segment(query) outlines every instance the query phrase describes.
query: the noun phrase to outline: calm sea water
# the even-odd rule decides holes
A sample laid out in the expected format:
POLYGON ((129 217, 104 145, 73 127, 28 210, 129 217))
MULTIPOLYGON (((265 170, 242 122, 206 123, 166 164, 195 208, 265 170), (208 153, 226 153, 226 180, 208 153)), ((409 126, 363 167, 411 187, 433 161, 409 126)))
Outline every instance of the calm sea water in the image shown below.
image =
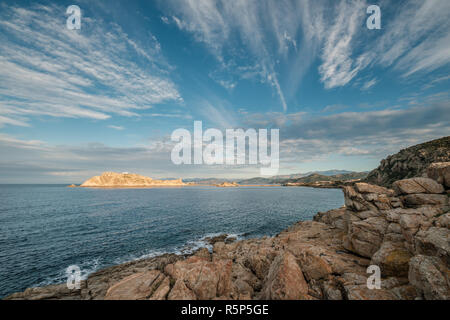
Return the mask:
POLYGON ((203 237, 225 233, 232 234, 242 239, 276 234, 297 221, 311 219, 315 213, 344 205, 341 190, 286 187, 250 187, 228 188, 204 187, 137 189, 98 189, 70 188, 58 185, 0 185, 0 297, 33 286, 65 282, 65 269, 71 265, 79 265, 84 277, 96 270, 112 265, 140 258, 152 256, 167 252, 186 253, 206 245, 203 237))

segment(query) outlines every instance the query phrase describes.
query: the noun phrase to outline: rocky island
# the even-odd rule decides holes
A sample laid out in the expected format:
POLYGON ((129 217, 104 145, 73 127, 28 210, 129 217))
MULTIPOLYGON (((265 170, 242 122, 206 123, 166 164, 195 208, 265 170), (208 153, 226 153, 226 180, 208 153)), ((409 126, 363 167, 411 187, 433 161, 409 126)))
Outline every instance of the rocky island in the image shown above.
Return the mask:
POLYGON ((230 242, 225 237, 214 239, 212 252, 204 248, 191 255, 180 255, 168 254, 154 258, 139 260, 101 270, 90 275, 87 280, 83 281, 79 290, 68 290, 66 284, 30 289, 11 295, 5 299, 96 299, 119 300, 135 299, 140 300, 230 299, 339 300, 404 300, 425 299, 450 300, 450 152, 444 162, 429 163, 425 171, 421 170, 419 176, 398 179, 391 183, 391 188, 362 182, 343 187, 345 207, 317 214, 312 221, 301 221, 275 236, 230 242), (369 265, 377 265, 381 270, 381 289, 369 289, 367 285, 369 265))
POLYGON ((224 182, 220 184, 216 184, 213 186, 220 187, 237 187, 240 185, 235 182, 224 182))
POLYGON ((129 173, 125 173, 105 172, 99 176, 95 176, 85 181, 80 187, 108 188, 140 188, 162 186, 183 186, 187 185, 181 179, 173 180, 155 180, 151 178, 145 176, 129 173))

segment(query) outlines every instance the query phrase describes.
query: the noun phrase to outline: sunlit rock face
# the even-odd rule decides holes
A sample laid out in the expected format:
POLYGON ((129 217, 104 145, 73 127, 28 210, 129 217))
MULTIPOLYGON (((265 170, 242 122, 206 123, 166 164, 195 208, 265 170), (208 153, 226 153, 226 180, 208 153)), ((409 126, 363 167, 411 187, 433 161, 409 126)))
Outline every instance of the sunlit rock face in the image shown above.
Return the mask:
POLYGON ((82 184, 81 187, 141 187, 164 186, 181 186, 185 185, 181 179, 173 180, 155 180, 151 178, 137 174, 123 173, 106 172, 99 176, 95 176, 89 179, 82 184))

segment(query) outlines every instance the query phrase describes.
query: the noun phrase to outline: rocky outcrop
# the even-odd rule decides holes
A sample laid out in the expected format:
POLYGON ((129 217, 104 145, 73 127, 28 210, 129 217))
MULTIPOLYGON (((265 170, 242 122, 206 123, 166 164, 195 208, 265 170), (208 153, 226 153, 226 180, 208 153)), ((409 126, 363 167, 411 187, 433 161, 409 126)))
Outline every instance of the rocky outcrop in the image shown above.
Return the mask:
POLYGON ((261 297, 266 300, 294 300, 303 299, 308 296, 308 285, 298 264, 294 255, 288 251, 280 254, 276 257, 271 265, 263 288, 261 297))
POLYGON ((216 187, 237 187, 240 185, 235 182, 224 182, 220 184, 215 184, 216 187))
POLYGON ((430 256, 417 255, 410 260, 409 276, 409 280, 417 289, 423 298, 431 300, 450 300, 450 291, 449 286, 450 280, 449 267, 436 257, 430 256))
POLYGON ((427 173, 428 177, 435 180, 439 183, 443 185, 448 189, 450 188, 450 162, 441 162, 439 163, 434 163, 428 168, 427 173))
POLYGON ((105 172, 99 176, 92 177, 84 182, 80 187, 117 188, 133 187, 137 188, 142 187, 167 186, 182 186, 186 185, 181 179, 175 180, 155 180, 151 178, 136 174, 124 173, 105 172))
MULTIPOLYGON (((369 173, 365 181, 370 183, 390 187, 394 181, 415 177, 427 176, 427 170, 431 170, 429 173, 438 171, 439 164, 435 164, 436 168, 431 168, 430 165, 434 163, 445 162, 450 162, 450 136, 442 138, 407 148, 394 155, 392 155, 381 161, 380 166, 369 173)), ((447 179, 443 174, 437 173, 429 176, 434 179, 438 175, 447 182, 449 177, 447 172, 447 179)), ((448 183, 445 187, 449 188, 448 183)), ((446 164, 444 167, 448 167, 446 164)), ((443 182, 437 182, 444 184, 443 182)))
POLYGON ((407 280, 417 293, 417 298, 430 299, 450 299, 450 218, 449 189, 445 183, 450 169, 450 163, 431 164, 428 170, 430 177, 418 177, 396 181, 392 185, 394 190, 357 183, 352 187, 345 187, 344 191, 346 206, 338 212, 335 210, 317 215, 314 219, 341 229, 345 232, 343 246, 349 251, 370 259, 370 264, 379 266, 384 277, 394 277, 400 281, 407 280))
POLYGON ((318 299, 345 300, 450 299, 450 220, 448 188, 445 184, 447 173, 450 167, 441 164, 430 167, 430 178, 412 178, 395 182, 392 189, 360 182, 344 187, 345 207, 317 214, 312 221, 300 222, 274 237, 228 242, 226 236, 211 238, 212 252, 204 248, 189 256, 168 255, 129 263, 96 272, 83 281, 79 290, 68 290, 65 285, 28 289, 24 292, 11 295, 6 299, 68 299, 155 300, 258 299, 311 300, 318 299), (370 289, 367 285, 368 275, 367 268, 371 265, 377 265, 381 271, 381 289, 370 289))
POLYGON ((164 298, 167 294, 169 290, 168 283, 168 278, 158 270, 145 271, 147 272, 136 273, 129 276, 110 287, 107 291, 105 296, 105 300, 144 300, 152 298, 164 298))

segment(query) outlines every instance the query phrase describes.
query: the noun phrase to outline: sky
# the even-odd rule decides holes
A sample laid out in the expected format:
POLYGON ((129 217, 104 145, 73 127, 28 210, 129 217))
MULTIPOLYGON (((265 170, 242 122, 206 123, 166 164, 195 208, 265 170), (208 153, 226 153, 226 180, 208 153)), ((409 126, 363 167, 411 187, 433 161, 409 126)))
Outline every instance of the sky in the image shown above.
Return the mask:
POLYGON ((204 129, 215 128, 223 131, 235 128, 280 129, 280 174, 287 174, 332 169, 364 171, 377 167, 381 159, 411 145, 450 135, 450 0, 371 1, 299 0, 207 0, 110 1, 1 1, 0 9, 0 183, 79 183, 104 171, 133 172, 156 178, 191 178, 196 177, 243 178, 260 176, 258 165, 174 165, 169 157, 174 144, 171 133, 181 127, 193 132, 194 121, 202 121, 204 129), (80 30, 69 30, 66 25, 68 5, 79 5, 82 13, 80 30), (368 5, 378 5, 381 10, 381 29, 367 29, 368 5))

